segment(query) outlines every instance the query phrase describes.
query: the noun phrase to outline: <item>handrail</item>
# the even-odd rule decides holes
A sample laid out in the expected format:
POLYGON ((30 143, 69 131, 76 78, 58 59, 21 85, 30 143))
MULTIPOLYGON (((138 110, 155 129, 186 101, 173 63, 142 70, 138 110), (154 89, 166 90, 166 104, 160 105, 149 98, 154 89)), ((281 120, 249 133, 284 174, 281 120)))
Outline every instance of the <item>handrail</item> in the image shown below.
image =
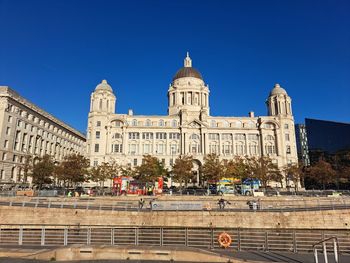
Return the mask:
POLYGON ((318 250, 317 250, 316 246, 322 244, 323 251, 324 257, 324 262, 327 263, 328 263, 327 247, 326 246, 327 241, 332 240, 333 240, 333 247, 334 253, 335 263, 339 263, 339 259, 338 250, 339 247, 338 238, 334 236, 332 236, 332 237, 324 239, 314 244, 313 245, 314 259, 315 263, 318 263, 318 253, 317 255, 318 250))

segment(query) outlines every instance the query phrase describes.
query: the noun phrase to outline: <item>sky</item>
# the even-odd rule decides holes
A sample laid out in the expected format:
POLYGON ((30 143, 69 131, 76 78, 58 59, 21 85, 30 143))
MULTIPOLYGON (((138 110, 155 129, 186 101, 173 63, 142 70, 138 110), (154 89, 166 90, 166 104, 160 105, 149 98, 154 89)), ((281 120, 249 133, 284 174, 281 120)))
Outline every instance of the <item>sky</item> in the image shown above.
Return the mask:
POLYGON ((116 113, 126 113, 130 107, 137 115, 167 115, 167 90, 177 70, 182 67, 185 54, 189 51, 195 68, 201 72, 210 90, 210 112, 212 116, 247 116, 249 111, 254 111, 256 116, 264 116, 267 112, 265 102, 275 83, 279 83, 291 95, 293 111, 296 123, 304 123, 304 117, 344 122, 350 122, 350 1, 331 0, 327 1, 287 0, 283 1, 223 0, 206 1, 202 0, 150 0, 146 1, 62 0, 39 1, 0 0, 0 86, 9 86, 25 98, 82 132, 86 131, 91 94, 103 78, 112 86, 117 99, 116 113))

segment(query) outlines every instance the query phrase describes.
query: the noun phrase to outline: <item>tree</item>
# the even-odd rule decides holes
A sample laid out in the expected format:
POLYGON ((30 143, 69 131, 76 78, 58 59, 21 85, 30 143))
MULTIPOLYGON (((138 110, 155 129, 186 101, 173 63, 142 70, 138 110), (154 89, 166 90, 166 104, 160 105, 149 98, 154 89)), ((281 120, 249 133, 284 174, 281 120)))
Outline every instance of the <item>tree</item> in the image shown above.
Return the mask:
POLYGON ((192 171, 193 167, 193 160, 192 156, 180 156, 180 157, 176 159, 174 164, 173 165, 172 170, 173 180, 178 183, 180 184, 181 189, 183 184, 187 187, 188 182, 193 179, 193 175, 192 171))
POLYGON ((309 168, 309 175, 314 179, 320 182, 321 183, 324 190, 326 189, 326 185, 334 181, 336 175, 336 171, 333 169, 331 164, 321 159, 320 160, 309 168))
POLYGON ((204 157, 204 164, 202 168, 203 179, 206 181, 219 181, 224 175, 224 167, 222 163, 221 161, 220 163, 219 157, 217 154, 213 153, 209 154, 204 157))
POLYGON ((255 157, 251 157, 253 158, 248 158, 249 170, 252 177, 258 179, 262 184, 265 191, 270 181, 275 181, 282 183, 283 176, 278 168, 276 164, 272 163, 272 160, 268 157, 261 157, 257 158, 255 157))
POLYGON ((237 156, 232 160, 223 160, 223 173, 224 177, 232 177, 237 179, 241 179, 246 178, 250 176, 249 166, 246 161, 246 160, 241 157, 237 156))
POLYGON ((160 177, 166 176, 167 172, 167 171, 164 167, 163 163, 156 157, 149 155, 144 155, 142 160, 142 164, 141 165, 136 167, 135 172, 135 179, 139 180, 142 182, 151 182, 153 183, 160 177))
POLYGON ((32 176, 33 180, 33 184, 38 186, 40 190, 44 184, 51 184, 52 182, 52 177, 54 173, 55 167, 54 163, 52 159, 49 155, 45 155, 41 158, 39 158, 39 161, 34 164, 33 167, 32 176))
MULTIPOLYGON (((299 183, 301 183, 304 173, 302 164, 291 164, 293 165, 288 165, 283 168, 283 172, 285 173, 286 181, 289 180, 293 181, 294 185, 295 192, 299 191, 298 190, 299 183)), ((286 183, 287 185, 287 182, 286 183)))
POLYGON ((89 164, 89 160, 83 156, 79 154, 70 154, 72 155, 65 156, 63 160, 59 165, 57 168, 57 173, 58 179, 64 182, 64 185, 75 185, 82 182, 86 181, 88 173, 89 164))
POLYGON ((26 184, 29 175, 30 177, 32 174, 34 164, 34 160, 31 155, 26 155, 24 160, 24 164, 22 165, 23 171, 23 177, 24 175, 23 182, 25 182, 26 184))

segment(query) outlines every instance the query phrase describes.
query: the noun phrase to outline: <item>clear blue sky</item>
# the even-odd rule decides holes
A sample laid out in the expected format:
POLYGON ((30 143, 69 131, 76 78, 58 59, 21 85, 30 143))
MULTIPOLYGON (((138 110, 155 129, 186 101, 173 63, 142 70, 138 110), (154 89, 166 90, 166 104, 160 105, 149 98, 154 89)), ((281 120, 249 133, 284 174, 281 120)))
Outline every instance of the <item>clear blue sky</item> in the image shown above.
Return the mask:
POLYGON ((154 1, 114 1, 90 0, 32 1, 0 0, 0 85, 9 85, 23 96, 62 120, 82 131, 86 130, 90 96, 96 85, 104 78, 111 84, 117 97, 117 113, 126 113, 128 108, 132 108, 135 114, 167 114, 167 90, 174 74, 182 65, 186 51, 190 52, 194 65, 202 74, 211 91, 210 100, 211 114, 218 116, 245 116, 251 109, 258 115, 266 115, 265 101, 274 83, 280 83, 293 99, 293 108, 296 122, 303 122, 305 117, 350 122, 350 1, 308 1, 302 0, 280 1, 256 0, 228 1, 154 1))

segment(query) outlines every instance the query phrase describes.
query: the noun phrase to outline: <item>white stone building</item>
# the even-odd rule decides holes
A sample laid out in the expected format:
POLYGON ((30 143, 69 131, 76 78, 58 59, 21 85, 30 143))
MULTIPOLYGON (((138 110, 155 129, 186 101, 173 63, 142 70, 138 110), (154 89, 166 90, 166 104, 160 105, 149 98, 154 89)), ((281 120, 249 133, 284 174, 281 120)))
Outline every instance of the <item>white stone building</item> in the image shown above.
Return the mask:
POLYGON ((23 169, 26 156, 39 157, 47 154, 52 156, 55 162, 59 162, 66 155, 74 153, 85 154, 85 144, 86 140, 84 135, 46 112, 22 97, 13 90, 6 86, 0 86, 0 184, 17 183, 24 183, 23 169))
POLYGON ((88 117, 87 140, 87 155, 90 159, 92 166, 105 162, 116 162, 122 164, 134 166, 141 164, 143 155, 148 154, 157 156, 169 169, 179 155, 192 155, 196 161, 194 171, 199 177, 199 169, 206 154, 213 153, 219 154, 222 159, 231 159, 235 156, 269 156, 281 167, 291 163, 297 163, 297 152, 291 103, 291 99, 283 88, 276 84, 269 94, 267 101, 268 116, 255 116, 251 111, 247 117, 228 117, 210 116, 210 110, 209 89, 199 72, 192 67, 192 62, 187 53, 184 63, 184 67, 177 71, 168 90, 168 114, 151 116, 139 115, 134 115, 131 109, 127 114, 115 113, 116 98, 110 85, 104 79, 91 94, 91 105, 88 117))

